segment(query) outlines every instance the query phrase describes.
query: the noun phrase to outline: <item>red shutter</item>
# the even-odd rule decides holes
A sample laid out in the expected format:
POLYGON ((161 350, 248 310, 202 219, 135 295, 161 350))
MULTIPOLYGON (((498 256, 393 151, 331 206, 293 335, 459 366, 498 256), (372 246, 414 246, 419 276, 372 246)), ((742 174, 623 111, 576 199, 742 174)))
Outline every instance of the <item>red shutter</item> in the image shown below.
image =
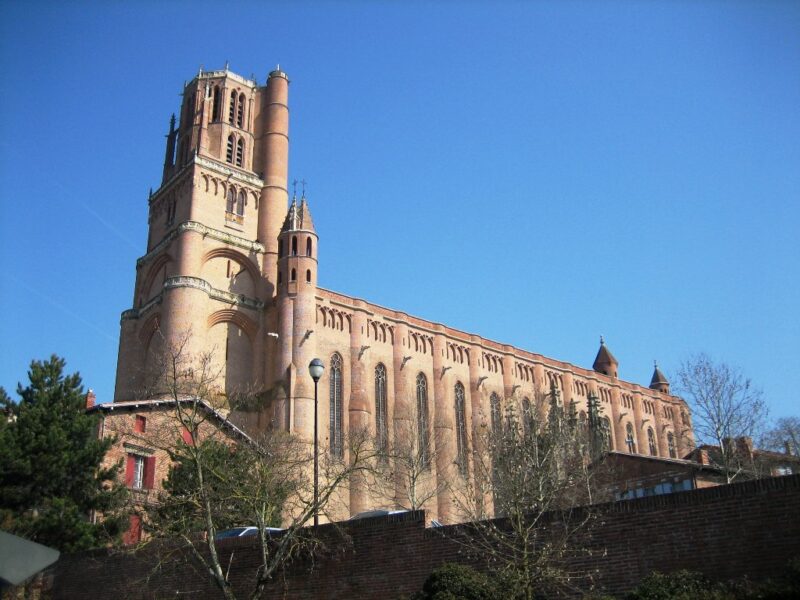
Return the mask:
POLYGON ((146 428, 146 418, 138 414, 135 418, 135 431, 141 433, 145 432, 146 428))
POLYGON ((145 458, 144 473, 144 489, 153 489, 154 485, 155 467, 155 456, 151 456, 145 458))
POLYGON ((190 430, 186 427, 184 427, 182 432, 182 436, 183 440, 187 445, 191 445, 192 443, 192 436, 190 430))
POLYGON ((132 454, 128 454, 126 460, 125 481, 125 485, 129 488, 133 486, 134 475, 135 465, 135 459, 132 454))
POLYGON ((132 514, 129 518, 129 528, 123 535, 123 544, 128 545, 138 543, 141 539, 141 533, 142 529, 141 524, 141 519, 139 515, 132 514))

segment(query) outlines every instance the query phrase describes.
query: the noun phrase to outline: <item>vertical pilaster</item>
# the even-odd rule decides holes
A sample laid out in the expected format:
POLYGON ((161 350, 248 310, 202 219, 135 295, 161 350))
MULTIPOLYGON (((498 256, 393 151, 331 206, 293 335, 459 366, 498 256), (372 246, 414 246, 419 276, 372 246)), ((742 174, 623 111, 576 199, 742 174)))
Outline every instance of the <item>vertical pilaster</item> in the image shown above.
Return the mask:
MULTIPOLYGON (((367 314, 364 310, 362 301, 355 301, 354 306, 350 342, 350 362, 351 392, 348 406, 349 432, 369 430, 371 418, 371 410, 366 391, 366 370, 360 356, 362 343, 366 329, 367 314)), ((363 475, 358 473, 353 475, 350 482, 350 513, 355 514, 368 510, 368 495, 363 475)))
MULTIPOLYGON (((433 346, 434 412, 434 439, 436 446, 436 472, 438 482, 448 482, 450 477, 455 477, 453 466, 455 459, 456 446, 455 431, 453 420, 453 394, 449 393, 451 385, 451 378, 443 371, 446 342, 444 336, 441 332, 441 326, 437 326, 438 331, 434 334, 433 346)), ((449 493, 438 494, 437 503, 439 519, 447 523, 452 517, 452 503, 449 493)))

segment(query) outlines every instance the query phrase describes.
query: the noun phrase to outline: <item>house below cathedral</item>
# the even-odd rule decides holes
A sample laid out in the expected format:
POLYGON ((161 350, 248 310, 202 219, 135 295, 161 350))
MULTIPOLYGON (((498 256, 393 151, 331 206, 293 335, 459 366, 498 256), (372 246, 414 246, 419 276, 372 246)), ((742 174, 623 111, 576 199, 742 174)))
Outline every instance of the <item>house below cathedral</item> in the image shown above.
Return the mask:
MULTIPOLYGON (((671 394, 668 382, 657 366, 648 387, 618 379, 618 362, 602 340, 592 369, 583 368, 317 286, 318 269, 334 256, 319 262, 319 238, 306 197, 288 199, 289 78, 279 67, 270 73, 264 86, 226 70, 201 72, 185 85, 179 119, 170 120, 161 186, 149 196, 149 231, 146 252, 137 262, 132 308, 122 313, 115 402, 123 403, 147 397, 154 374, 162 367, 164 352, 179 346, 185 356, 204 356, 220 391, 228 396, 256 398, 247 411, 234 411, 231 418, 244 430, 255 433, 275 426, 310 440, 313 436, 314 385, 307 368, 313 358, 321 358, 326 368, 319 382, 320 443, 332 455, 347 461, 346 433, 355 428, 369 427, 380 444, 387 444, 404 423, 413 423, 421 444, 437 444, 431 478, 469 477, 476 436, 505 403, 514 403, 521 413, 544 410, 543 396, 556 389, 562 402, 585 414, 590 396, 598 398, 610 450, 666 458, 683 457, 694 445, 689 411, 683 399, 671 394)), ((392 504, 352 481, 341 517, 392 504)), ((430 518, 445 522, 459 520, 448 493, 441 493, 425 506, 430 518)))

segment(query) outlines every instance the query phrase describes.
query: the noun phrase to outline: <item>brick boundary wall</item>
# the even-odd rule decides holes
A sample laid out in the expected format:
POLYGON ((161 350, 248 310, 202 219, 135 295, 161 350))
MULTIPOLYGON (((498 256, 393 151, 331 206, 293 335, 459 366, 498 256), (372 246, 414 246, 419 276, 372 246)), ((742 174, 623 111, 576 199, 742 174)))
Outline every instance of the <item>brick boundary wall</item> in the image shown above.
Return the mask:
MULTIPOLYGON (((575 559, 571 566, 600 573, 597 580, 601 589, 612 594, 626 593, 653 570, 668 572, 683 568, 700 571, 716 580, 745 576, 757 580, 781 575, 789 558, 800 555, 800 474, 601 505, 598 520, 585 540, 593 556, 575 559)), ((315 558, 314 564, 297 564, 262 597, 272 599, 395 599, 418 591, 430 571, 445 562, 460 562, 483 568, 466 556, 464 546, 451 540, 463 527, 424 528, 424 513, 420 511, 347 523, 343 525, 351 543, 343 543, 332 525, 321 526, 321 532, 330 542, 327 555, 315 558)), ((64 556, 51 571, 54 598, 111 598, 115 600, 169 598, 216 598, 221 596, 205 573, 190 565, 164 563, 154 572, 157 552, 152 548, 132 554, 101 550, 64 556)), ((237 586, 245 585, 257 562, 257 552, 252 540, 230 539, 220 544, 220 552, 237 586)))

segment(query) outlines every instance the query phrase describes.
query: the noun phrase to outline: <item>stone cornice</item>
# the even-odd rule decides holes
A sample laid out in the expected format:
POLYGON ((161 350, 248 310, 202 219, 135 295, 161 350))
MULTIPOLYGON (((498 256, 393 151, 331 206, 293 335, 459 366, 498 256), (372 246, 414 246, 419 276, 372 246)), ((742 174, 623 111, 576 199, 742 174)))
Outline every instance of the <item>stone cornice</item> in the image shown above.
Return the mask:
POLYGON ((170 232, 151 250, 146 254, 138 259, 136 265, 138 269, 164 250, 178 235, 187 231, 191 231, 199 233, 206 237, 259 254, 265 252, 265 248, 263 244, 208 227, 198 222, 192 221, 187 221, 182 223, 170 232))
POLYGON ((134 308, 123 311, 121 317, 121 321, 139 318, 155 306, 161 303, 162 298, 162 294, 160 293, 138 309, 134 308))
POLYGON ((216 172, 222 175, 259 188, 264 187, 264 181, 254 175, 252 175, 238 169, 233 168, 211 159, 198 155, 194 155, 194 163, 208 169, 216 172))
POLYGON ((179 276, 166 279, 163 286, 164 290, 179 288, 191 288, 203 291, 211 298, 229 304, 233 304, 256 310, 261 310, 264 306, 264 302, 238 294, 214 288, 205 280, 200 278, 188 276, 179 276))

